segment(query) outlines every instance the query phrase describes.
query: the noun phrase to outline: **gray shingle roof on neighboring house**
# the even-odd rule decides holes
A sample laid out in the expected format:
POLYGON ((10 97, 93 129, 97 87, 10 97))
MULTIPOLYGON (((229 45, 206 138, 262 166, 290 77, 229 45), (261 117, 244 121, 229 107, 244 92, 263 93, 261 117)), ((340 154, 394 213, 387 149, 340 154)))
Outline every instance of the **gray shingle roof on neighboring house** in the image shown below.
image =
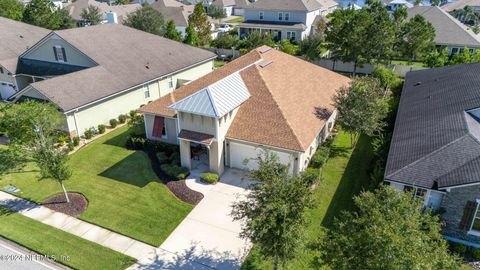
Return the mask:
POLYGON ((442 9, 448 12, 455 10, 458 10, 462 9, 467 6, 476 7, 480 7, 480 0, 458 0, 456 1, 450 2, 446 4, 441 7, 442 9))
POLYGON ((480 121, 471 110, 480 107, 480 63, 476 63, 412 72, 407 74, 401 98, 388 158, 384 179, 422 187, 438 189, 471 183, 480 182, 480 121))
POLYGON ((208 86, 192 95, 185 98, 169 106, 168 107, 177 111, 185 112, 217 118, 223 117, 224 115, 238 107, 250 97, 250 94, 239 73, 237 72, 208 86))
POLYGON ((439 45, 454 45, 474 47, 480 47, 480 37, 467 27, 442 9, 436 6, 416 6, 407 10, 408 16, 408 20, 418 14, 422 16, 434 26, 435 30, 435 43, 439 45))
POLYGON ((212 5, 220 7, 224 8, 222 7, 234 6, 236 5, 236 1, 234 0, 214 0, 212 3, 212 5))
POLYGON ((311 11, 316 10, 322 8, 322 5, 316 0, 259 0, 249 5, 248 9, 256 9, 275 10, 298 11, 311 11))
POLYGON ((188 17, 192 14, 194 9, 194 5, 186 5, 181 3, 174 0, 160 0, 151 4, 152 8, 153 8, 161 13, 165 21, 173 20, 176 26, 184 27, 188 27, 188 17))
POLYGON ((105 2, 102 2, 94 0, 76 0, 65 7, 69 12, 70 15, 74 20, 79 21, 83 20, 81 14, 83 10, 88 8, 89 4, 99 8, 102 15, 105 20, 105 13, 110 12, 115 12, 120 23, 123 23, 129 13, 130 13, 141 7, 141 5, 137 3, 122 5, 109 5, 105 2))
POLYGON ((17 68, 18 57, 29 48, 35 44, 51 31, 51 30, 46 29, 9 19, 0 16, 0 64, 14 74, 17 68))
POLYGON ((66 112, 147 82, 204 62, 213 59, 216 55, 208 51, 190 46, 125 26, 116 24, 99 25, 58 31, 53 32, 79 50, 98 64, 97 66, 31 84, 31 86, 39 91, 66 112))

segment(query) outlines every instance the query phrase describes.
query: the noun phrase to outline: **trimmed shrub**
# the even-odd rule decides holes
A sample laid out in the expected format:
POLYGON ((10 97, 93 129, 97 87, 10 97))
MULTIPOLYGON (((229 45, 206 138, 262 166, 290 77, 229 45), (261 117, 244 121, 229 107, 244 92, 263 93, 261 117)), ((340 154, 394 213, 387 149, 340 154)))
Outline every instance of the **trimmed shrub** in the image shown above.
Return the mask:
POLYGON ((219 175, 215 173, 202 173, 200 177, 201 180, 210 184, 215 184, 217 183, 219 179, 219 175))
POLYGON ((147 144, 147 140, 145 138, 141 137, 136 137, 132 136, 128 138, 126 144, 127 149, 136 150, 141 150, 145 149, 147 144))
POLYGON ((67 146, 67 147, 69 151, 69 152, 73 151, 75 147, 73 143, 74 142, 69 142, 67 146))
POLYGON ((176 165, 180 166, 181 162, 181 160, 180 153, 175 151, 176 152, 173 152, 170 156, 170 162, 172 165, 176 165))
POLYGON ((459 243, 452 243, 452 245, 451 246, 453 251, 461 255, 465 254, 467 251, 468 247, 466 245, 459 243))
POLYGON ((60 135, 58 139, 58 143, 61 145, 63 145, 68 142, 69 142, 69 137, 65 135, 60 135))
POLYGON ((164 153, 166 152, 158 152, 156 155, 157 158, 159 163, 162 164, 168 163, 170 161, 169 157, 164 153))
POLYGON ((188 169, 184 167, 176 166, 178 165, 167 164, 163 164, 162 166, 161 164, 161 169, 165 174, 178 180, 185 179, 189 174, 190 173, 188 169))
POLYGON ((84 132, 84 134, 85 138, 87 139, 91 139, 95 134, 93 130, 91 129, 87 130, 84 132))
POLYGON ((116 119, 112 119, 109 121, 110 125, 111 128, 115 128, 118 124, 118 121, 116 119))
POLYGON ((102 124, 98 125, 98 133, 101 134, 105 133, 106 129, 106 126, 102 124))
POLYGON ((80 137, 77 136, 72 139, 73 144, 75 147, 79 145, 80 141, 80 137))
POLYGON ((315 183, 319 180, 320 176, 320 172, 321 172, 319 168, 315 168, 309 167, 302 173, 302 177, 307 184, 310 185, 314 184, 315 183))
POLYGON ((480 261, 480 248, 473 248, 471 254, 472 252, 472 258, 476 261, 480 261))
POLYGON ((134 118, 137 114, 138 113, 134 110, 132 110, 129 112, 129 116, 130 118, 134 118))
POLYGON ((314 168, 320 168, 324 165, 328 158, 330 153, 330 148, 324 146, 320 146, 316 151, 313 156, 312 156, 310 165, 314 168))
POLYGON ((127 119, 127 115, 123 114, 121 114, 120 116, 119 114, 118 121, 123 124, 124 123, 125 123, 127 119))

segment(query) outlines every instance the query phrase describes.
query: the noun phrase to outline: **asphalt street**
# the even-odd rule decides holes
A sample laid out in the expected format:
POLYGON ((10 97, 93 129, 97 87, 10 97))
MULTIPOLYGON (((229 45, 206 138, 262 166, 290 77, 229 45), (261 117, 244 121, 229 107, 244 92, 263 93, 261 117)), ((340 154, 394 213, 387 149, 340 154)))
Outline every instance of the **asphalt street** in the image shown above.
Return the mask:
POLYGON ((62 267, 58 267, 50 262, 44 257, 38 254, 31 252, 12 243, 1 238, 0 239, 0 269, 3 270, 54 270, 67 269, 62 267))

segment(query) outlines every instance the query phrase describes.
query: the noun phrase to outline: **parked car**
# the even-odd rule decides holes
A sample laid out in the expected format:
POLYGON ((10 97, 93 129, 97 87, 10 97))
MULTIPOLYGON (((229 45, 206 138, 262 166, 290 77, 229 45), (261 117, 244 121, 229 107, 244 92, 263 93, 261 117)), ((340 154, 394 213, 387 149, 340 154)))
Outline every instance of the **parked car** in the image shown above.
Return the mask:
POLYGON ((229 32, 232 28, 227 24, 221 24, 219 28, 219 31, 223 33, 229 32))

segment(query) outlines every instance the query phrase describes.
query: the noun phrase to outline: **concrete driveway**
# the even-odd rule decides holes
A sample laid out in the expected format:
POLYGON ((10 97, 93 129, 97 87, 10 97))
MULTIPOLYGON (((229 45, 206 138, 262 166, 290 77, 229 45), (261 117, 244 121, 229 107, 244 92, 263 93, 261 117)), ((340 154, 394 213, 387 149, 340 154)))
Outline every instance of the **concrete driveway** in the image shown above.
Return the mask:
POLYGON ((232 203, 244 197, 248 192, 247 187, 252 183, 243 171, 234 169, 227 169, 221 178, 220 182, 215 185, 208 185, 199 181, 199 171, 193 171, 187 182, 187 186, 204 194, 204 198, 176 228, 154 254, 149 254, 128 269, 204 269, 239 269, 252 244, 238 236, 241 229, 241 223, 233 221, 230 215, 232 203))

